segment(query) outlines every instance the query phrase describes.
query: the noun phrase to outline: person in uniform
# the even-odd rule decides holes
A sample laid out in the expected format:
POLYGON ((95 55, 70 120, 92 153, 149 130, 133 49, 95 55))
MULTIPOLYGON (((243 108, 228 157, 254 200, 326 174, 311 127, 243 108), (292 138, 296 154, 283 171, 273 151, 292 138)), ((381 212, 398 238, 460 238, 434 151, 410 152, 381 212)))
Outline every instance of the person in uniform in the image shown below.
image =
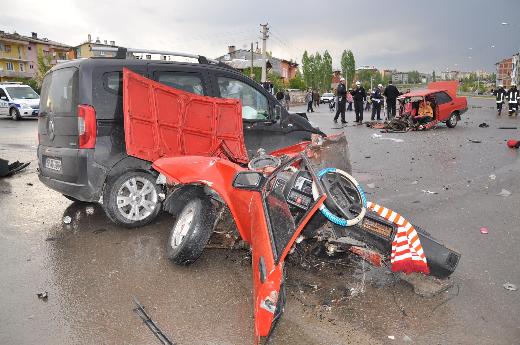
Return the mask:
POLYGON ((377 121, 381 120, 380 115, 381 110, 381 106, 383 102, 382 87, 383 89, 382 84, 379 84, 377 88, 375 88, 371 95, 371 99, 373 104, 372 107, 372 111, 371 120, 375 120, 375 117, 377 113, 377 121))
POLYGON ((493 93, 496 98, 497 116, 499 116, 501 115, 502 107, 503 106, 506 95, 506 92, 503 86, 504 85, 499 85, 498 89, 493 91, 493 93))
POLYGON ((517 88, 516 84, 512 83, 510 88, 507 92, 507 96, 509 107, 509 116, 512 116, 513 114, 517 115, 518 107, 518 103, 520 99, 519 92, 517 88))
POLYGON ((353 90, 352 92, 354 103, 354 108, 356 116, 356 123, 361 124, 363 120, 364 103, 366 100, 366 93, 365 89, 361 85, 360 81, 356 81, 356 86, 353 90))
POLYGON ((341 123, 344 124, 348 122, 345 120, 346 96, 347 92, 345 84, 345 78, 341 78, 337 88, 336 93, 338 100, 338 105, 334 119, 334 122, 337 123, 338 118, 341 113, 341 123))

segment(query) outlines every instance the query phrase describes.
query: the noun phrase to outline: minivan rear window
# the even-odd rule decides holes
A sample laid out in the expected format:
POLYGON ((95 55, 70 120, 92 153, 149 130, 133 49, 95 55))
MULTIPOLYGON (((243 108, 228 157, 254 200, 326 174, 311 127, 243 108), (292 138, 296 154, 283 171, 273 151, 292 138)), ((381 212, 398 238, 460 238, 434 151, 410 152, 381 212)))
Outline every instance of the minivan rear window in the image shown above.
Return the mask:
POLYGON ((58 114, 64 116, 72 116, 76 115, 76 110, 78 102, 78 69, 73 67, 56 70, 46 75, 43 81, 40 99, 40 112, 58 114))

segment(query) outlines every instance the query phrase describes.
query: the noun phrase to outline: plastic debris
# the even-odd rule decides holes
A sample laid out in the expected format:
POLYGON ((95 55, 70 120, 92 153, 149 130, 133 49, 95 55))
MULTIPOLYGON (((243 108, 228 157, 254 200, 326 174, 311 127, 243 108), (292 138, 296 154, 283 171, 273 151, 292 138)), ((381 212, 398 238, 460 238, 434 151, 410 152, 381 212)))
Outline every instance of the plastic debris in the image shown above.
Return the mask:
POLYGON ((87 206, 85 210, 87 215, 93 215, 94 213, 94 207, 90 206, 87 206))
POLYGON ((426 194, 438 194, 438 192, 436 192, 428 190, 422 190, 422 192, 424 192, 426 194))
POLYGON ((485 227, 481 227, 480 229, 480 233, 483 234, 488 234, 488 229, 485 227))
POLYGON ((500 196, 507 197, 511 195, 511 192, 505 189, 502 189, 501 192, 500 192, 497 194, 495 195, 500 196))
POLYGON ((418 184, 418 181, 416 180, 414 181, 410 184, 414 185, 418 184))
POLYGON ((477 126, 481 128, 486 128, 490 126, 486 123, 484 122, 480 124, 477 126))
POLYGON ((70 224, 72 220, 70 216, 66 216, 64 217, 63 218, 63 223, 68 224, 70 224))
POLYGON ((482 143, 480 142, 482 141, 473 139, 469 139, 467 140, 473 143, 482 143))
POLYGON ((498 129, 518 129, 518 127, 514 126, 508 126, 510 127, 504 126, 502 127, 498 127, 498 129))
POLYGON ((492 180, 495 180, 496 179, 496 175, 492 174, 490 176, 489 174, 489 178, 492 180))
POLYGON ((405 335, 403 337, 403 341, 406 342, 411 342, 412 340, 409 336, 405 335))
POLYGON ((368 188, 373 189, 375 188, 375 184, 374 183, 370 183, 366 185, 368 188))
POLYGON ((43 291, 41 292, 40 292, 36 294, 38 298, 44 301, 46 301, 48 298, 48 293, 47 291, 43 291))
POLYGON ((388 140, 393 141, 397 143, 401 143, 405 141, 402 139, 391 138, 387 137, 383 137, 383 136, 379 134, 374 133, 370 136, 375 139, 388 140))
POLYGON ((504 284, 503 285, 503 286, 506 290, 511 291, 515 291, 517 290, 517 286, 511 283, 506 283, 504 284))
POLYGON ((513 148, 519 148, 520 146, 520 141, 511 139, 509 140, 508 140, 506 144, 507 144, 508 147, 513 148))
POLYGON ((395 336, 391 335, 387 337, 390 338, 388 339, 395 340, 395 336))

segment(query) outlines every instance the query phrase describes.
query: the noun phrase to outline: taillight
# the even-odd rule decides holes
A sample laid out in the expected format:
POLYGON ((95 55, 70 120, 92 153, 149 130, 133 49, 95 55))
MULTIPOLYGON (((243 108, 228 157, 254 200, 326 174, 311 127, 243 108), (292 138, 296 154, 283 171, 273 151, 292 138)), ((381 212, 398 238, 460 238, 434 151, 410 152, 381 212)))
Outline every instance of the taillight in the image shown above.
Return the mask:
POLYGON ((79 148, 90 149, 95 148, 96 140, 97 126, 96 119, 95 108, 89 105, 78 105, 78 124, 79 144, 79 148))

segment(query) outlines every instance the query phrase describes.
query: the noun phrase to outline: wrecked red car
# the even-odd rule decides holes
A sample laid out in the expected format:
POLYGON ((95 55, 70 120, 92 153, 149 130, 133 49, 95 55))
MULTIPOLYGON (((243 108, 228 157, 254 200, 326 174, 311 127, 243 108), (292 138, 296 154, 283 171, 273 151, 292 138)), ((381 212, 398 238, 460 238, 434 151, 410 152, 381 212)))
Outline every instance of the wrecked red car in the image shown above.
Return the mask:
POLYGON ((454 128, 460 120, 462 114, 467 111, 467 102, 466 97, 461 97, 457 96, 458 81, 441 81, 428 84, 428 88, 424 90, 418 90, 403 94, 398 98, 400 105, 399 115, 401 118, 408 117, 414 124, 422 118, 427 118, 424 124, 428 123, 430 126, 442 122, 446 123, 447 127, 454 128))
POLYGON ((402 216, 377 204, 367 201, 362 188, 352 176, 345 135, 326 137, 314 135, 312 139, 268 154, 261 151, 254 157, 247 157, 242 134, 241 101, 198 96, 160 84, 125 69, 123 78, 126 146, 130 155, 153 162, 153 168, 160 174, 157 183, 164 186, 166 192, 165 209, 175 217, 167 243, 167 256, 175 263, 185 265, 192 263, 201 255, 219 221, 228 214, 232 218, 239 238, 249 245, 251 251, 254 288, 254 342, 258 344, 263 337, 268 337, 283 311, 285 302, 285 259, 298 244, 309 239, 317 240, 328 253, 351 252, 360 256, 377 266, 389 264, 392 270, 402 272, 420 272, 444 279, 454 272, 460 258, 459 254, 445 247, 426 232, 410 223, 402 216))

